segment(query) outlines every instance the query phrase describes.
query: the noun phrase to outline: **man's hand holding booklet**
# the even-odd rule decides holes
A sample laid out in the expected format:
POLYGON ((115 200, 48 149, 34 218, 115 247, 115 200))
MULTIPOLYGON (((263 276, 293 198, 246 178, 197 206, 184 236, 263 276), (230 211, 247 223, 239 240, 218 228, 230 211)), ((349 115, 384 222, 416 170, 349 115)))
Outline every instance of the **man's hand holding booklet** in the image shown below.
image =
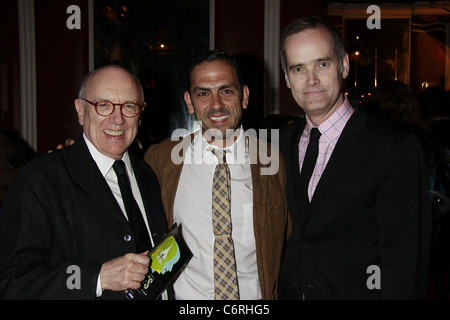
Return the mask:
POLYGON ((172 227, 159 243, 149 252, 148 256, 151 260, 149 270, 149 272, 138 290, 128 290, 123 292, 129 300, 157 300, 161 295, 175 280, 185 267, 192 257, 192 253, 182 237, 181 225, 179 226, 175 223, 172 227))

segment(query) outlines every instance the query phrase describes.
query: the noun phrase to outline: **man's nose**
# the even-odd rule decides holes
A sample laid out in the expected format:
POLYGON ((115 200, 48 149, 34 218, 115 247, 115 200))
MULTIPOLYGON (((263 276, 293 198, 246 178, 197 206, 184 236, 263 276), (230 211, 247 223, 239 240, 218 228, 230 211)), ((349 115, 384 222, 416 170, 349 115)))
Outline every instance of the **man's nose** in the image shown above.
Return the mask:
POLYGON ((307 84, 311 86, 315 86, 315 85, 319 84, 319 78, 318 78, 315 70, 313 69, 308 72, 307 83, 307 84))
POLYGON ((218 109, 222 108, 223 102, 222 103, 222 98, 219 93, 213 93, 211 97, 212 101, 211 100, 211 104, 214 109, 218 109))
POLYGON ((125 118, 122 113, 121 108, 121 106, 117 105, 114 106, 114 110, 113 112, 110 116, 112 120, 113 120, 115 124, 122 124, 125 122, 125 118))

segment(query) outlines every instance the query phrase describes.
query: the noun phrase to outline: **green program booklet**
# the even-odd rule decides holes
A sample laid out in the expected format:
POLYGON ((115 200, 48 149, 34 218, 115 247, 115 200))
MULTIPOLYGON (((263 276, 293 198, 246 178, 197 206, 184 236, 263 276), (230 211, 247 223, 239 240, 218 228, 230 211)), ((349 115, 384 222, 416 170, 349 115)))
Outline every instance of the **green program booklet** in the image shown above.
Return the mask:
POLYGON ((131 290, 123 291, 126 297, 131 300, 157 300, 165 290, 174 282, 177 277, 183 270, 192 257, 192 253, 182 237, 181 225, 179 226, 175 223, 172 227, 162 239, 149 253, 150 263, 149 272, 138 290, 131 290))

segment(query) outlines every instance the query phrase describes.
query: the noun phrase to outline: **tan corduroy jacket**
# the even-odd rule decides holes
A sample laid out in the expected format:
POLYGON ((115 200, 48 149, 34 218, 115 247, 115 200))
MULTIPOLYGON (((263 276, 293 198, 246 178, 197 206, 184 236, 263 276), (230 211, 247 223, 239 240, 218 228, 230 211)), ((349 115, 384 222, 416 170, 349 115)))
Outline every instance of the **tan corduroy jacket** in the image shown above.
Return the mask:
MULTIPOLYGON (((279 170, 273 175, 261 175, 261 168, 268 167, 272 164, 262 165, 258 155, 257 161, 251 161, 251 170, 253 190, 253 218, 257 257, 258 273, 262 298, 268 300, 277 298, 278 282, 281 258, 287 222, 287 213, 285 191, 285 172, 284 163, 281 155, 276 148, 272 146, 272 152, 278 152, 279 170)), ((179 141, 172 141, 168 139, 158 144, 151 146, 145 155, 145 161, 152 167, 158 178, 161 189, 162 199, 169 227, 173 225, 173 209, 176 192, 183 165, 182 160, 179 164, 172 162, 171 152, 181 152, 189 146, 194 136, 190 135, 179 141)), ((250 143, 257 144, 261 152, 268 152, 264 145, 260 146, 257 139, 253 138, 250 143)), ((249 148, 251 160, 254 155, 257 149, 249 148)), ((184 155, 186 153, 178 153, 184 155)))

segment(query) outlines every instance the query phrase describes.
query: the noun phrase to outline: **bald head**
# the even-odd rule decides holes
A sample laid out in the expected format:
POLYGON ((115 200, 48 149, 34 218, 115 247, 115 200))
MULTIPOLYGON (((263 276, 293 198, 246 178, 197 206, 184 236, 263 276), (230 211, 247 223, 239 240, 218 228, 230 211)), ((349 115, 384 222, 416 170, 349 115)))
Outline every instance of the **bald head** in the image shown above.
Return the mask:
POLYGON ((89 85, 90 80, 96 76, 97 74, 110 76, 124 77, 128 78, 129 77, 134 81, 139 91, 139 101, 136 102, 142 103, 144 100, 144 94, 142 86, 138 78, 127 70, 121 66, 117 65, 108 65, 99 68, 95 70, 88 73, 84 78, 81 85, 78 96, 78 99, 86 98, 86 90, 89 85))

